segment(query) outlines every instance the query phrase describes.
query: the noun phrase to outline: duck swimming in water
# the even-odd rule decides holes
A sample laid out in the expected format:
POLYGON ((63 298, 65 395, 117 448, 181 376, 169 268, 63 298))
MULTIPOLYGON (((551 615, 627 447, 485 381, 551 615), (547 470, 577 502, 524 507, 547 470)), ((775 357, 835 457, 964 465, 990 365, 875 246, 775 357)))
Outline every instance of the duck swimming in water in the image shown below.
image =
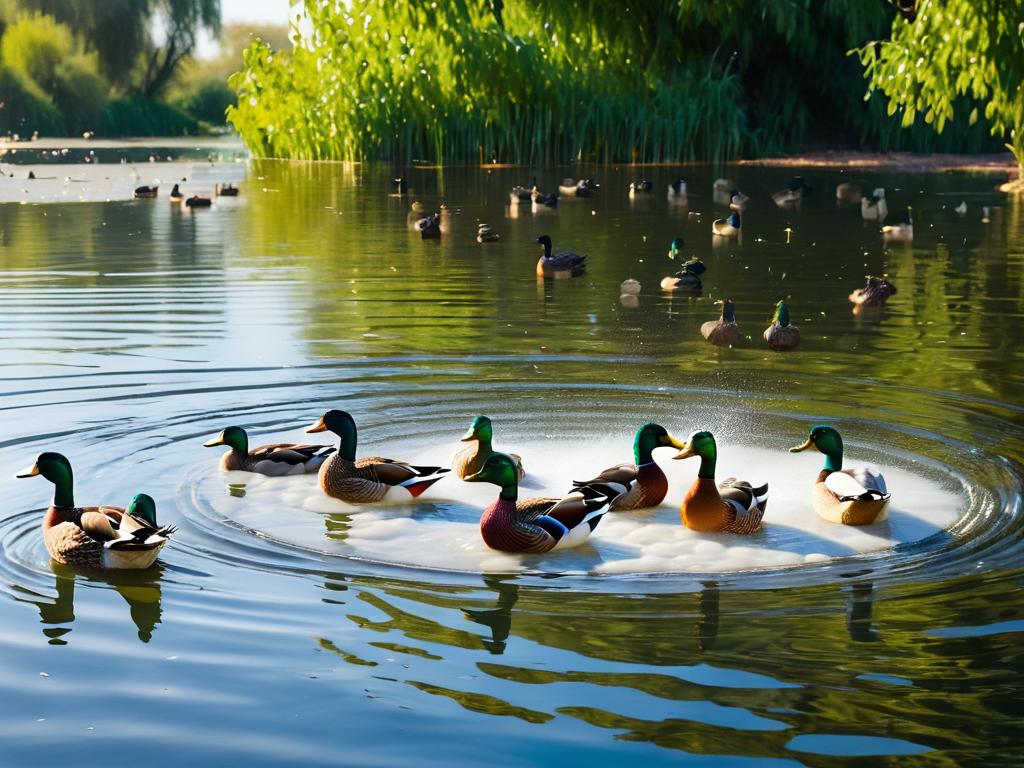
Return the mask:
POLYGON ((564 498, 534 498, 519 500, 518 495, 518 470, 514 459, 502 453, 494 453, 486 461, 480 471, 464 478, 468 482, 487 482, 500 487, 499 497, 483 511, 480 520, 480 530, 484 543, 492 549, 514 553, 542 553, 581 545, 587 540, 615 499, 605 488, 585 486, 577 488, 564 498))
POLYGON ((537 263, 536 273, 538 277, 551 278, 563 278, 580 276, 585 272, 587 256, 568 251, 552 253, 552 243, 550 237, 546 235, 542 235, 535 241, 543 247, 543 253, 537 263))
POLYGON ((808 196, 812 191, 812 189, 801 176, 794 176, 791 180, 787 188, 774 193, 772 196, 773 201, 780 207, 793 206, 798 205, 804 197, 808 196))
POLYGON ((712 225, 713 235, 721 237, 732 237, 738 235, 741 227, 741 218, 739 212, 733 212, 728 218, 715 220, 712 225))
POLYGON ((718 303, 722 304, 721 317, 716 321, 707 321, 701 325, 701 334, 708 342, 717 346, 735 346, 739 338, 739 327, 735 314, 733 303, 731 299, 727 299, 718 303))
POLYGON ((772 324, 764 330, 763 338, 770 349, 777 351, 786 351, 794 349, 798 345, 800 336, 799 328, 790 323, 789 311, 784 301, 779 301, 776 306, 772 324))

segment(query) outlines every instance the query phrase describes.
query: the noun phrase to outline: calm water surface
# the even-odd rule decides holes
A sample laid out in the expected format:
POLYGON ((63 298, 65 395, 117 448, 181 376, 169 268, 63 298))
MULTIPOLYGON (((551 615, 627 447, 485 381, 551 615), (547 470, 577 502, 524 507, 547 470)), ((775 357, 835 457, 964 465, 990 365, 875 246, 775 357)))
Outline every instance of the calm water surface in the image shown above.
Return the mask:
MULTIPOLYGON (((0 494, 0 722, 6 766, 79 761, 83 755, 144 755, 146 765, 415 764, 614 764, 747 766, 1018 765, 1024 744, 1021 468, 1024 457, 1024 206, 982 177, 804 172, 817 192, 797 211, 780 211, 768 197, 788 172, 749 168, 648 169, 658 192, 645 200, 626 197, 631 170, 591 169, 601 188, 594 200, 565 200, 557 212, 509 212, 506 191, 532 171, 412 171, 413 199, 454 207, 441 241, 422 241, 407 225, 408 200, 389 198, 384 169, 256 162, 249 167, 241 198, 192 215, 157 201, 0 206, 0 494), (443 495, 419 508, 351 513, 317 505, 313 477, 230 497, 203 441, 230 423, 245 425, 256 442, 293 438, 330 406, 354 413, 366 452, 444 458, 475 413, 490 414, 505 445, 552 446, 573 467, 629 454, 634 427, 655 417, 679 435, 708 426, 738 455, 766 457, 757 470, 778 488, 765 523, 807 518, 803 536, 828 534, 804 512, 817 463, 784 454, 818 420, 839 424, 857 458, 874 459, 907 480, 892 489, 902 515, 925 526, 896 544, 899 515, 874 546, 841 548, 794 566, 736 570, 737 550, 723 548, 722 567, 601 570, 621 555, 609 539, 559 560, 465 565, 439 525, 471 531, 476 508, 443 495), (97 576, 51 564, 38 532, 50 485, 12 477, 45 449, 71 457, 80 502, 124 503, 145 489, 178 532, 150 573, 97 576), (887 248, 854 208, 837 207, 830 190, 842 179, 887 188, 893 221, 912 205, 917 239, 887 248), (751 198, 741 242, 711 243, 711 181, 727 172, 751 198), (677 234, 709 265, 702 297, 663 296, 657 282, 675 268, 664 252, 677 234), (559 247, 590 253, 591 266, 580 280, 537 282, 534 237, 547 232, 559 247), (796 354, 770 354, 759 340, 775 301, 785 296, 804 337, 796 354), (697 331, 725 295, 733 298, 746 339, 733 351, 709 347, 697 331), (854 316, 846 297, 868 273, 887 273, 900 291, 880 313, 854 316), (681 174, 690 184, 689 206, 670 205, 660 190, 681 174), (644 283, 637 308, 620 304, 618 284, 629 276, 644 283), (478 219, 502 233, 499 244, 473 241, 478 219), (941 492, 953 511, 928 508, 941 492)), ((676 465, 681 486, 651 521, 667 530, 694 468, 676 465)), ((558 475, 557 455, 534 460, 540 476, 558 475)), ((563 171, 537 174, 550 189, 563 171)))

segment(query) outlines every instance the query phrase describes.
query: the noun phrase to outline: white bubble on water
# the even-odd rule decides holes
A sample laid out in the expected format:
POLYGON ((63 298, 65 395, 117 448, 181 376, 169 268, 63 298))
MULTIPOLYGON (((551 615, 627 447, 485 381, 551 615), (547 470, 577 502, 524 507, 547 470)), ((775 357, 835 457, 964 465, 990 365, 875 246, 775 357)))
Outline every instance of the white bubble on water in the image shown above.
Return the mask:
MULTIPOLYGON (((968 498, 932 469, 927 476, 903 466, 880 465, 893 496, 887 521, 862 527, 836 525, 817 517, 811 505, 811 490, 821 465, 821 454, 799 454, 720 441, 717 477, 737 476, 757 484, 769 482, 769 499, 763 531, 750 536, 696 533, 681 526, 678 506, 696 475, 699 460, 672 461, 673 450, 657 451, 656 458, 669 477, 670 489, 664 504, 655 510, 607 514, 587 544, 580 548, 527 557, 491 551, 479 537, 479 512, 496 498, 495 486, 466 483, 451 475, 434 486, 418 502, 356 507, 328 497, 320 491, 316 475, 270 478, 244 473, 209 472, 201 478, 199 492, 217 512, 272 539, 334 555, 418 567, 479 572, 539 571, 565 573, 624 574, 668 572, 726 572, 821 563, 839 557, 883 550, 921 540, 948 528, 967 511, 968 498), (225 482, 247 482, 245 496, 233 497, 224 491, 225 482)), ((541 442, 519 442, 510 449, 522 454, 528 475, 519 497, 565 494, 572 480, 590 478, 605 467, 630 458, 631 444, 620 439, 597 438, 584 442, 546 439, 541 442)), ((392 446, 394 453, 419 463, 444 462, 460 445, 435 449, 392 446)), ((861 464, 873 457, 850 453, 847 464, 861 464)))

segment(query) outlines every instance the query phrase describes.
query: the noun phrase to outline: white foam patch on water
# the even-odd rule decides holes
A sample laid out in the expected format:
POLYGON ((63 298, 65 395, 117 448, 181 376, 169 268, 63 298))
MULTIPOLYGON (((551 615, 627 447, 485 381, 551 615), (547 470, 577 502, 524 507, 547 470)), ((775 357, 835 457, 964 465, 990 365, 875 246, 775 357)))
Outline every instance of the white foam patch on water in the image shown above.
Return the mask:
MULTIPOLYGON (((482 572, 536 571, 566 573, 626 574, 664 572, 727 572, 824 562, 836 558, 891 548, 898 544, 918 541, 949 527, 967 511, 968 498, 955 490, 955 479, 938 476, 934 467, 874 465, 884 473, 893 496, 887 521, 871 526, 856 527, 833 524, 818 517, 810 504, 811 489, 822 462, 820 454, 799 454, 725 443, 719 445, 718 475, 769 483, 769 500, 763 530, 751 536, 697 533, 682 527, 679 512, 681 500, 696 476, 699 459, 672 461, 673 449, 661 449, 654 455, 670 480, 670 491, 663 505, 653 510, 607 514, 586 545, 543 555, 510 555, 488 549, 479 536, 478 515, 498 495, 496 486, 463 482, 450 475, 413 503, 355 507, 323 495, 314 475, 274 479, 252 474, 211 472, 203 476, 199 491, 217 512, 273 539, 332 554, 417 567, 482 572), (246 483, 246 496, 235 498, 226 492, 226 483, 246 483)), ((603 468, 630 458, 631 446, 619 440, 599 439, 585 443, 549 440, 512 446, 523 457, 528 476, 520 488, 520 498, 563 495, 573 479, 589 479, 603 468)), ((390 452, 420 464, 444 462, 458 446, 439 449, 390 452)), ((871 457, 849 454, 848 465, 862 464, 871 457)))

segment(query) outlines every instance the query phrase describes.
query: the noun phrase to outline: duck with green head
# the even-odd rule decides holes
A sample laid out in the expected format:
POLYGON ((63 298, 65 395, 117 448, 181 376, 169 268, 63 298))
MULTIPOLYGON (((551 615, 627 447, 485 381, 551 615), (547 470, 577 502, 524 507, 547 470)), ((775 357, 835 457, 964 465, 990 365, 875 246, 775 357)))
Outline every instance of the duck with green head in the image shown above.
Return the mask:
POLYGON ((788 308, 784 301, 780 300, 776 306, 771 325, 764 330, 763 338, 770 349, 777 351, 786 351, 795 349, 799 342, 800 332, 798 327, 790 323, 790 317, 788 308))
POLYGON ((59 563, 99 569, 142 569, 151 566, 175 529, 171 526, 157 527, 154 499, 145 494, 136 495, 127 508, 105 506, 79 507, 74 503, 72 467, 67 458, 56 452, 44 452, 38 456, 34 464, 16 475, 19 479, 40 475, 54 484, 54 500, 43 517, 43 539, 50 556, 59 563))
POLYGON ((384 501, 407 501, 417 497, 452 470, 446 467, 413 465, 407 462, 379 457, 367 457, 356 459, 357 429, 353 417, 345 411, 331 409, 307 429, 306 433, 333 432, 339 439, 337 451, 327 458, 319 469, 319 484, 325 494, 351 504, 363 504, 384 501))
MULTIPOLYGON (((456 453, 453 459, 452 468, 460 479, 465 479, 467 475, 473 474, 481 470, 485 461, 494 451, 492 447, 493 433, 492 421, 486 416, 481 415, 475 418, 467 431, 460 440, 468 444, 456 453)), ((516 454, 509 453, 518 466, 518 479, 522 480, 525 475, 522 463, 521 457, 516 454)))
POLYGON ((623 511, 655 507, 661 504, 668 492, 668 481, 663 471, 654 460, 653 453, 659 447, 673 447, 679 449, 683 447, 662 425, 647 422, 636 431, 633 448, 634 462, 615 465, 604 470, 597 476, 587 481, 573 481, 573 492, 581 492, 585 489, 595 489, 614 498, 609 511, 623 511))
POLYGON ((732 347, 737 344, 739 337, 739 327, 735 314, 733 303, 731 299, 718 302, 722 307, 721 315, 718 321, 708 321, 702 324, 701 333, 708 342, 715 345, 732 347))
MULTIPOLYGON (((704 288, 700 277, 706 270, 706 266, 698 257, 692 257, 681 265, 680 270, 673 275, 662 278, 660 285, 663 290, 679 291, 694 293, 700 293, 704 288)), ((667 256, 673 260, 681 256, 681 252, 684 246, 684 239, 676 237, 672 242, 667 256)))
POLYGON ((464 478, 469 482, 486 482, 499 486, 500 491, 497 499, 483 511, 480 521, 481 536, 488 547, 496 550, 515 553, 539 553, 578 546, 586 541, 616 497, 603 487, 579 487, 564 498, 534 498, 522 500, 518 499, 518 472, 515 461, 507 454, 493 453, 485 462, 481 470, 464 478))
POLYGON ((237 426, 228 426, 217 437, 204 443, 204 447, 228 446, 229 450, 223 454, 220 464, 222 471, 245 471, 271 476, 283 476, 317 472, 323 463, 335 450, 333 446, 321 445, 284 443, 263 445, 249 450, 247 431, 237 426))
POLYGON ((715 480, 717 449, 715 438, 710 431, 693 432, 675 459, 699 456, 701 460, 698 476, 684 498, 681 508, 682 522, 686 527, 699 532, 727 532, 739 534, 750 534, 760 529, 768 498, 768 484, 754 488, 750 482, 729 478, 716 485, 715 480))
POLYGON ((869 525, 885 519, 890 498, 884 478, 877 470, 865 467, 843 469, 843 457, 844 449, 841 435, 834 427, 827 425, 818 425, 812 428, 806 441, 790 449, 794 454, 811 448, 825 454, 824 467, 818 475, 812 494, 812 501, 815 511, 823 518, 832 522, 848 525, 869 525))

